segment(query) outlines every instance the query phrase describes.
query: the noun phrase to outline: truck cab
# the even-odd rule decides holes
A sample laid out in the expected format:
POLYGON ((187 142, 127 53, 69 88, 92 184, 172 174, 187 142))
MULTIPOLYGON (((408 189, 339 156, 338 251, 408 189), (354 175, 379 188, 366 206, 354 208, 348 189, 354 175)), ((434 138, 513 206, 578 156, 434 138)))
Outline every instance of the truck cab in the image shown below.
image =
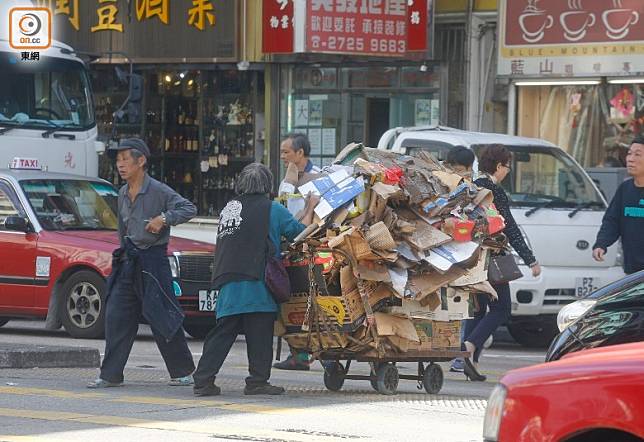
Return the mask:
MULTIPOLYGON (((511 172, 501 184, 510 198, 512 213, 526 240, 542 267, 542 274, 536 278, 532 277, 530 269, 515 255, 524 277, 510 283, 512 302, 512 317, 508 328, 515 341, 527 346, 547 346, 557 333, 556 315, 562 307, 600 287, 624 276, 621 264, 621 250, 619 245, 610 247, 604 262, 593 261, 591 249, 607 206, 607 201, 582 167, 562 149, 544 140, 489 133, 470 132, 444 127, 424 127, 420 128, 395 128, 384 133, 377 147, 411 155, 422 150, 431 152, 440 160, 444 160, 449 149, 456 146, 465 146, 477 154, 487 145, 502 144, 513 153, 511 172)), ((476 159, 474 164, 475 178, 478 165, 476 159)))
POLYGON ((72 48, 54 40, 51 47, 38 53, 38 59, 23 59, 21 52, 11 48, 7 39, 0 33, 0 168, 6 168, 14 156, 36 157, 47 164, 48 171, 98 177, 98 155, 105 150, 104 143, 97 141, 97 130, 93 99, 87 67, 81 59, 75 55, 72 48))
MULTIPOLYGON (((71 336, 81 338, 100 338, 104 331, 106 279, 111 272, 112 253, 119 245, 116 211, 118 192, 109 182, 95 178, 41 171, 37 158, 17 158, 11 162, 13 169, 0 170, 0 242, 2 246, 0 257, 0 327, 14 318, 46 318, 46 328, 57 329, 62 325, 71 336)), ((168 263, 173 276, 174 294, 185 312, 184 329, 194 337, 203 338, 215 322, 215 294, 209 289, 214 260, 214 245, 171 236, 168 246, 168 263)))

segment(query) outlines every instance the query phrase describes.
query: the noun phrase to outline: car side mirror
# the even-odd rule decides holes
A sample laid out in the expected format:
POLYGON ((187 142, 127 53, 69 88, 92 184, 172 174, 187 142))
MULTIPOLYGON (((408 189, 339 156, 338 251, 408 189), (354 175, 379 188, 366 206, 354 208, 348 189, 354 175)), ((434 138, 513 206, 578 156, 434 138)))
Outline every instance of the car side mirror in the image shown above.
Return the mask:
POLYGON ((5 230, 24 232, 25 233, 31 232, 32 230, 31 226, 29 222, 25 217, 17 216, 10 216, 5 219, 5 230))

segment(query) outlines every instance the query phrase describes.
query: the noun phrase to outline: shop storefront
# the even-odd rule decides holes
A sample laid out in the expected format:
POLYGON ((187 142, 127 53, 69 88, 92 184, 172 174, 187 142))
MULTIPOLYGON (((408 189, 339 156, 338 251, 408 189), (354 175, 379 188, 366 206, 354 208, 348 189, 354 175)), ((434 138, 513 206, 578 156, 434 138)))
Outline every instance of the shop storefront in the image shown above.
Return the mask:
POLYGON ((445 120, 446 88, 440 88, 447 82, 447 67, 438 63, 415 64, 390 61, 386 62, 358 64, 288 65, 281 66, 282 72, 280 126, 282 134, 289 132, 301 132, 307 134, 311 142, 311 159, 317 166, 329 165, 339 150, 350 142, 363 142, 366 146, 376 147, 380 136, 389 128, 401 126, 419 126, 436 125, 445 120))
POLYGON ((511 131, 521 135, 547 139, 568 151, 585 167, 603 166, 616 167, 623 166, 626 149, 635 135, 644 131, 644 27, 641 22, 644 18, 644 4, 638 0, 567 2, 548 0, 535 5, 532 1, 517 2, 501 1, 501 28, 499 56, 499 75, 511 78, 515 106, 511 112, 511 131))
MULTIPOLYGON (((92 63, 91 70, 99 136, 107 142, 130 136, 140 136, 149 144, 152 154, 149 166, 149 174, 174 188, 197 205, 201 216, 216 216, 233 194, 234 181, 243 166, 265 156, 264 129, 264 66, 256 63, 249 69, 239 70, 239 19, 241 11, 237 1, 215 0, 196 2, 163 1, 157 2, 90 1, 72 2, 65 8, 62 2, 40 1, 50 7, 55 14, 57 37, 79 51, 89 53, 99 58, 92 63)), ((105 156, 101 160, 100 176, 117 184, 119 180, 112 160, 105 156)))
POLYGON ((276 134, 281 138, 288 132, 306 133, 311 141, 311 158, 315 165, 322 166, 330 164, 337 153, 349 142, 360 142, 375 147, 381 135, 390 128, 398 126, 433 125, 446 120, 447 79, 448 73, 447 64, 431 63, 433 1, 417 1, 363 2, 355 7, 339 2, 291 2, 282 10, 274 2, 264 1, 263 52, 271 55, 271 87, 278 91, 279 111, 272 122, 276 134), (294 27, 281 26, 294 21, 294 27))

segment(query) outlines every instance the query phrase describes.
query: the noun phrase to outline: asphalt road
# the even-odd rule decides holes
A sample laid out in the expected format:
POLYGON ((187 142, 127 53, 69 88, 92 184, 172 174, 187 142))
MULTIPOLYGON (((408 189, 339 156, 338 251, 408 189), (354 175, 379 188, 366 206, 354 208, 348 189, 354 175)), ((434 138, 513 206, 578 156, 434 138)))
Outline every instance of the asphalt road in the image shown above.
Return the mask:
MULTIPOLYGON (((40 441, 44 440, 91 441, 239 440, 271 442, 357 440, 401 441, 406 440, 441 441, 480 441, 486 399, 496 382, 509 369, 541 363, 545 352, 524 349, 500 337, 492 348, 484 352, 481 369, 488 377, 488 382, 467 382, 462 374, 449 373, 449 364, 441 364, 445 374, 445 383, 439 395, 429 395, 418 389, 415 381, 401 380, 395 396, 383 396, 373 391, 368 381, 347 380, 340 392, 329 392, 324 388, 322 367, 316 361, 309 372, 298 372, 273 370, 271 383, 287 388, 287 394, 279 397, 243 396, 244 379, 247 374, 245 343, 242 336, 235 345, 217 380, 223 391, 221 396, 213 398, 194 398, 191 387, 172 387, 167 385, 168 375, 148 327, 142 325, 127 366, 125 386, 100 391, 85 389, 86 382, 95 378, 98 373, 93 369, 0 369, 0 441, 40 441)), ((53 332, 44 330, 42 322, 13 321, 0 329, 0 342, 97 347, 103 353, 104 343, 99 340, 74 340, 61 331, 53 332)), ((203 341, 188 339, 196 362, 201 354, 203 341)), ((416 364, 399 364, 400 374, 416 374, 416 364)), ((352 364, 351 373, 368 374, 368 364, 352 364)))

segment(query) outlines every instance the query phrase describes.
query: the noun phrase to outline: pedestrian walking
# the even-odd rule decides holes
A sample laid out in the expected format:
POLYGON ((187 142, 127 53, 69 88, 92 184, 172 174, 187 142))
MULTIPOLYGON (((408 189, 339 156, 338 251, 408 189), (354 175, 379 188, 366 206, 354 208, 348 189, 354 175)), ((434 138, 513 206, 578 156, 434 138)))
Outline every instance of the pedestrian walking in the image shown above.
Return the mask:
MULTIPOLYGON (((280 157, 287 169, 292 165, 296 166, 298 171, 298 177, 304 173, 315 174, 319 173, 320 169, 312 163, 309 157, 310 153, 310 142, 307 136, 301 133, 291 133, 286 135, 280 146, 280 157)), ((297 219, 301 219, 304 214, 304 209, 306 202, 305 198, 300 195, 293 195, 295 192, 295 184, 287 182, 287 177, 280 184, 279 192, 280 196, 286 198, 286 206, 291 214, 297 219)), ((309 353, 291 349, 289 356, 283 361, 273 364, 274 368, 285 370, 294 370, 309 371, 312 360, 309 353)))
MULTIPOLYGON (((235 189, 238 196, 229 202, 221 212, 217 236, 213 282, 213 288, 219 290, 216 308, 217 323, 205 339, 202 355, 194 376, 194 394, 198 396, 219 395, 221 391, 214 381, 239 333, 245 333, 249 368, 244 394, 249 395, 261 394, 276 395, 284 393, 284 388, 269 384, 271 365, 274 323, 278 308, 264 280, 267 254, 272 251, 277 258, 280 254, 280 239, 285 236, 290 242, 305 229, 305 225, 296 220, 285 207, 268 199, 272 191, 273 175, 267 167, 258 163, 252 163, 244 168, 237 179, 235 189)), ((309 198, 302 221, 308 224, 312 221, 314 208, 319 198, 309 198)))
MULTIPOLYGON (((504 232, 512 246, 530 269, 534 278, 542 272, 540 266, 524 239, 511 213, 508 196, 500 185, 511 170, 510 164, 512 156, 506 147, 501 145, 491 145, 484 149, 479 158, 479 171, 481 175, 475 182, 478 186, 484 187, 492 191, 495 206, 505 221, 505 227, 504 232)), ((465 321, 465 339, 461 348, 471 355, 464 359, 464 372, 469 379, 475 381, 485 381, 486 377, 478 371, 478 363, 485 343, 498 327, 510 319, 511 311, 511 299, 509 283, 493 284, 498 296, 497 300, 491 300, 487 294, 476 294, 479 307, 473 318, 465 321)))
POLYGON ((167 257, 167 247, 170 236, 170 226, 184 223, 196 215, 195 205, 164 184, 150 177, 146 170, 150 152, 145 142, 137 138, 123 139, 115 150, 118 173, 127 183, 119 190, 118 205, 118 233, 121 246, 113 252, 112 271, 107 284, 105 331, 105 355, 101 366, 99 378, 88 384, 88 388, 100 388, 120 386, 124 379, 123 372, 137 333, 140 317, 143 316, 150 325, 156 342, 171 377, 170 385, 192 385, 192 373, 195 367, 182 327, 184 314, 174 295, 171 271, 167 257))
POLYGON ((634 139, 629 149, 626 159, 627 171, 631 178, 624 181, 617 190, 605 214, 593 248, 593 258, 598 261, 603 261, 607 248, 621 238, 623 253, 623 268, 625 273, 630 274, 644 269, 644 135, 640 135, 634 139))

